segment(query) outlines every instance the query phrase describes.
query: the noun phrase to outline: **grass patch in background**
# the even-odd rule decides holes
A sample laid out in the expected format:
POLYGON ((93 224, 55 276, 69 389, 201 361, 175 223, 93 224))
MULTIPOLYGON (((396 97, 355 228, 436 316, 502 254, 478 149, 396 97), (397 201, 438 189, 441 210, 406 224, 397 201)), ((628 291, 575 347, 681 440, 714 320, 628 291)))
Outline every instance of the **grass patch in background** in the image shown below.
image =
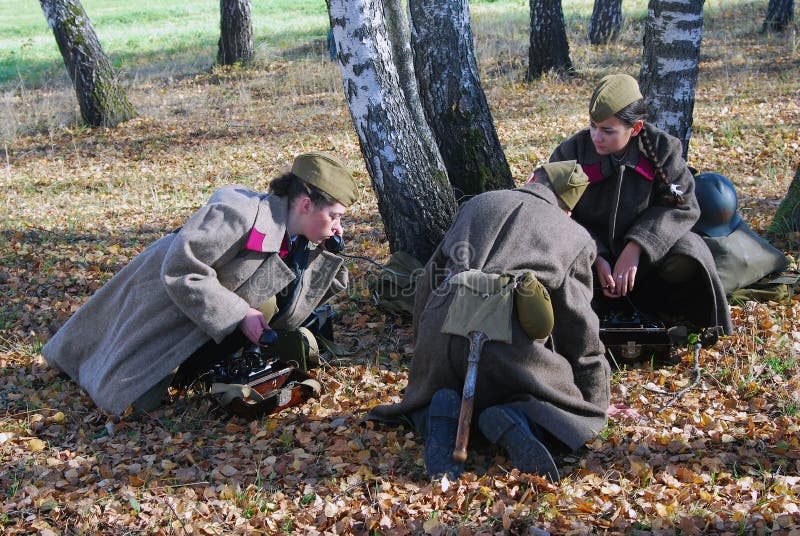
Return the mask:
MULTIPOLYGON (((82 4, 99 38, 104 50, 116 68, 129 78, 156 73, 176 74, 206 69, 215 62, 219 33, 219 3, 206 0, 183 0, 179 2, 166 2, 159 0, 138 0, 132 3, 104 0, 83 0, 82 4)), ((0 0, 0 85, 20 80, 27 85, 38 85, 53 79, 66 79, 63 63, 54 38, 38 2, 18 0, 0 0)), ((312 40, 324 38, 329 27, 324 0, 268 0, 251 2, 255 46, 257 55, 268 56, 276 49, 289 48, 312 40)))
MULTIPOLYGON (((84 0, 82 3, 106 53, 124 78, 175 76, 207 69, 215 62, 219 32, 219 4, 206 0, 188 0, 172 3, 155 0, 143 0, 135 2, 115 2, 107 0, 84 0)), ((60 53, 38 3, 26 0, 0 0, 0 86, 19 83, 29 87, 55 81, 66 83, 67 79, 60 53)), ((328 21, 324 0, 266 0, 251 3, 256 61, 267 61, 285 50, 316 43, 321 47, 328 28, 328 21)), ((475 28, 477 53, 479 57, 489 50, 502 54, 504 50, 513 51, 515 57, 526 57, 529 26, 529 3, 522 0, 478 1, 471 2, 471 12, 475 28), (493 36, 481 41, 482 28, 489 28, 493 36)), ((564 0, 563 7, 571 43, 585 41, 594 0, 564 0)), ((706 4, 707 19, 726 18, 726 13, 743 5, 754 4, 758 6, 757 23, 763 14, 762 2, 710 0, 706 4)), ((647 14, 645 0, 628 0, 622 8, 626 33, 632 30, 630 21, 641 21, 647 14)), ((634 39, 640 41, 640 35, 630 35, 634 39)))

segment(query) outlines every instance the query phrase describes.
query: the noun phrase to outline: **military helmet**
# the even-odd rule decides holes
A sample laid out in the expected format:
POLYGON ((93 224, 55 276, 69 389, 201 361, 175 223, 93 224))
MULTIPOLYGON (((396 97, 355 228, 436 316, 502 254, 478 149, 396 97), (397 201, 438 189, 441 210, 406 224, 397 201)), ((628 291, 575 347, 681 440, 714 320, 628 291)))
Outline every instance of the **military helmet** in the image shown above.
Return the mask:
POLYGON ((737 195, 734 186, 729 179, 718 173, 709 172, 698 174, 695 178, 695 193, 701 212, 700 217, 694 228, 709 237, 719 237, 726 236, 733 232, 742 221, 737 211, 738 203, 737 195))

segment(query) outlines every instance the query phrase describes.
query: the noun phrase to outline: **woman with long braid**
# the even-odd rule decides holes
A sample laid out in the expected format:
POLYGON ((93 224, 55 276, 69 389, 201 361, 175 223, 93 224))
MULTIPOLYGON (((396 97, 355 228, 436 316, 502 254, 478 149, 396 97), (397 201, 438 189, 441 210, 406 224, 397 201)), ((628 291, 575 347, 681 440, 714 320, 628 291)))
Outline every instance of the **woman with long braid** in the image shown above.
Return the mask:
POLYGON ((691 231, 700 216, 700 211, 694 192, 694 179, 682 155, 682 146, 679 140, 646 121, 647 108, 636 80, 629 75, 616 74, 604 77, 594 90, 589 106, 590 118, 589 126, 562 143, 552 154, 550 161, 577 160, 589 178, 590 185, 572 213, 573 218, 588 230, 596 242, 598 255, 595 263, 597 294, 612 300, 628 296, 637 308, 684 318, 700 328, 720 326, 726 334, 732 331, 727 301, 710 252, 701 237, 691 231))

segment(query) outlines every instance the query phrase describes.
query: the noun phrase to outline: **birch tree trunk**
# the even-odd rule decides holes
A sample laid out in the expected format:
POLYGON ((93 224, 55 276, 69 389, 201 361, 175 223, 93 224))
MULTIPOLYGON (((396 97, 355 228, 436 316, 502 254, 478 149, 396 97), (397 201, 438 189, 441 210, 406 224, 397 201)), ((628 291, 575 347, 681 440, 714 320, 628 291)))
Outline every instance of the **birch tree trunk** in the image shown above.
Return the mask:
POLYGON ((703 25, 703 0, 649 0, 648 17, 645 28, 643 57, 639 80, 642 92, 647 102, 650 121, 682 141, 684 159, 687 155, 691 131, 703 25))
POLYGON ((794 0, 769 0, 764 22, 761 31, 766 32, 770 31, 777 32, 781 32, 785 30, 789 23, 793 18, 794 4, 794 0))
POLYGON ((221 32, 218 47, 217 62, 222 65, 232 65, 238 62, 248 62, 252 57, 254 52, 253 47, 253 38, 250 0, 220 0, 221 22, 221 32))
POLYGON ((592 15, 590 20, 588 36, 591 44, 598 45, 606 43, 615 39, 619 34, 622 22, 622 0, 595 0, 592 15))
POLYGON ((429 125, 433 131, 457 199, 473 196, 488 190, 514 187, 512 176, 494 126, 491 114, 480 81, 473 47, 468 0, 409 0, 414 65, 422 103, 429 125))
POLYGON ((403 95, 420 137, 429 147, 434 147, 436 143, 433 133, 425 116, 420 97, 411 44, 411 35, 409 22, 405 15, 404 8, 402 0, 383 0, 384 15, 386 19, 387 32, 392 48, 393 62, 397 70, 403 95))
POLYGON ((771 224, 768 230, 768 234, 773 235, 778 235, 790 232, 796 232, 800 231, 800 166, 798 166, 794 177, 789 187, 787 192, 778 208, 771 224))
POLYGON ((454 216, 456 205, 443 163, 435 146, 426 143, 418 130, 402 89, 389 37, 383 2, 379 0, 329 0, 331 25, 337 45, 345 93, 366 165, 377 199, 391 251, 405 251, 425 262, 443 237, 454 216))
POLYGON ((531 23, 530 29, 529 65, 526 79, 531 80, 539 78, 545 72, 552 69, 569 72, 574 71, 569 55, 569 47, 562 8, 560 0, 530 0, 531 23))
POLYGON ((110 63, 103 51, 95 32, 79 0, 39 0, 49 26, 53 32, 67 70, 74 86, 82 118, 89 126, 114 126, 137 115, 115 75, 110 63))

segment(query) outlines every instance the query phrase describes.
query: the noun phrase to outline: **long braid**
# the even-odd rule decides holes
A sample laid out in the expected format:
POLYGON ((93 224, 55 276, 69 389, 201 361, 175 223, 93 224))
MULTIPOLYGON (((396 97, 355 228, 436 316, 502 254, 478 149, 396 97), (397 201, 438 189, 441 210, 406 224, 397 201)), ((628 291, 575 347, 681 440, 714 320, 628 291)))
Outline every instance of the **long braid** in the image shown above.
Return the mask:
MULTIPOLYGON (((664 203, 672 205, 681 205, 686 203, 684 197, 677 185, 671 183, 663 169, 662 163, 658 159, 654 146, 644 126, 638 136, 640 149, 652 164, 658 181, 655 185, 657 195, 664 203)), ((614 115, 628 127, 632 127, 637 121, 645 121, 647 117, 647 107, 644 98, 635 101, 619 110, 614 115)))
POLYGON ((638 137, 641 141, 640 146, 646 156, 653 166, 656 176, 660 180, 656 185, 656 190, 658 195, 662 201, 668 204, 682 205, 686 203, 682 192, 677 188, 673 186, 663 170, 661 163, 657 158, 652 142, 645 128, 642 128, 638 137))

